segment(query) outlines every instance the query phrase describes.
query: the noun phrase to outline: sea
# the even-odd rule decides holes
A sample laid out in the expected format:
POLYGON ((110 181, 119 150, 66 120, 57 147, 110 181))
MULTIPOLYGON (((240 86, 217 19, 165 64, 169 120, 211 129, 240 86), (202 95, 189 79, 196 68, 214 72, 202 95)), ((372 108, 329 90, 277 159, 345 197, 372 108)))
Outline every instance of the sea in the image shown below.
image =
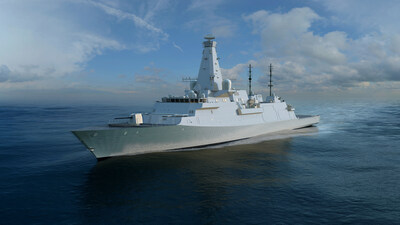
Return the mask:
POLYGON ((315 127, 263 136, 214 147, 113 158, 98 162, 95 158, 72 134, 70 130, 104 124, 113 117, 124 116, 141 109, 135 106, 46 106, 0 105, 0 224, 10 225, 15 224, 400 224, 400 101, 357 101, 346 101, 295 104, 297 114, 321 115, 321 122, 315 127))

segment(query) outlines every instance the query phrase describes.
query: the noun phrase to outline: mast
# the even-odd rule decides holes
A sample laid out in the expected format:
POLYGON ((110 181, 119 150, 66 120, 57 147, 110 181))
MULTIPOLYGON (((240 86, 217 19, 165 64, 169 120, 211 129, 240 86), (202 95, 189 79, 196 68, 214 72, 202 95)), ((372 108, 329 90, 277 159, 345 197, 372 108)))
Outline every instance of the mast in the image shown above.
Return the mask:
POLYGON ((204 37, 207 40, 203 42, 203 47, 204 47, 200 66, 197 81, 195 91, 201 92, 208 93, 208 91, 215 91, 222 90, 222 76, 219 65, 216 49, 216 41, 214 41, 215 37, 211 35, 208 35, 204 37))
POLYGON ((272 96, 272 86, 273 88, 272 81, 272 65, 271 63, 269 67, 270 71, 269 69, 270 75, 270 79, 268 87, 269 87, 270 91, 270 96, 272 96))
POLYGON ((251 67, 252 69, 251 64, 249 64, 249 79, 248 77, 249 81, 249 96, 252 96, 251 85, 252 78, 251 77, 251 67))

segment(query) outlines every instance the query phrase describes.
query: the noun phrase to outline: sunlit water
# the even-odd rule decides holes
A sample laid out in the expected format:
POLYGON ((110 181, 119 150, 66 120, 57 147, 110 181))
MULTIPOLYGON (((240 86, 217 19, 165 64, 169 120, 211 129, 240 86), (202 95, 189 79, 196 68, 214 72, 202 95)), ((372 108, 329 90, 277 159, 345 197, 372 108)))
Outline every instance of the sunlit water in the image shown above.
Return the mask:
POLYGON ((114 116, 124 116, 135 109, 124 107, 28 107, 0 106, 0 224, 236 224, 335 224, 339 223, 376 224, 400 224, 400 103, 387 103, 349 103, 296 105, 299 114, 304 113, 321 115, 321 123, 315 128, 283 134, 276 134, 210 148, 114 158, 97 163, 95 159, 69 131, 75 129, 103 123, 114 116))

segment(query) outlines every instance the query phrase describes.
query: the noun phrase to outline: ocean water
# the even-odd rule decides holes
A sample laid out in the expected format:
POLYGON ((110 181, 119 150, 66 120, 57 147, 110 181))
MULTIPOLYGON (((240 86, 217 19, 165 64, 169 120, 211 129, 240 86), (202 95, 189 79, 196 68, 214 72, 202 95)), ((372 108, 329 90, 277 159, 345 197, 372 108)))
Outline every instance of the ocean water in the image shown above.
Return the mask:
POLYGON ((93 106, 89 107, 46 107, 0 106, 0 224, 400 224, 400 102, 347 102, 343 103, 296 104, 297 114, 321 114, 321 123, 316 127, 285 134, 277 134, 206 149, 193 149, 189 151, 161 153, 107 159, 99 163, 70 132, 70 130, 104 123, 114 116, 124 116, 137 109, 130 107, 93 106))

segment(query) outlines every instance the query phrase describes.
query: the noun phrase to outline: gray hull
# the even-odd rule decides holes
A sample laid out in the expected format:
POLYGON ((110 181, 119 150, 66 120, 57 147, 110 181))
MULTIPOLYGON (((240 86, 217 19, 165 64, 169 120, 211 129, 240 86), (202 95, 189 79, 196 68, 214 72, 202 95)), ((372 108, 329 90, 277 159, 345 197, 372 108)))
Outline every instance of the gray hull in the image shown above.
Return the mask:
POLYGON ((319 122, 319 116, 309 116, 297 119, 246 126, 214 127, 188 126, 181 125, 165 126, 144 126, 116 128, 108 128, 88 130, 73 131, 73 133, 98 159, 103 158, 117 156, 141 154, 168 150, 194 147, 221 143, 248 138, 279 131, 295 129, 310 126, 319 122))

